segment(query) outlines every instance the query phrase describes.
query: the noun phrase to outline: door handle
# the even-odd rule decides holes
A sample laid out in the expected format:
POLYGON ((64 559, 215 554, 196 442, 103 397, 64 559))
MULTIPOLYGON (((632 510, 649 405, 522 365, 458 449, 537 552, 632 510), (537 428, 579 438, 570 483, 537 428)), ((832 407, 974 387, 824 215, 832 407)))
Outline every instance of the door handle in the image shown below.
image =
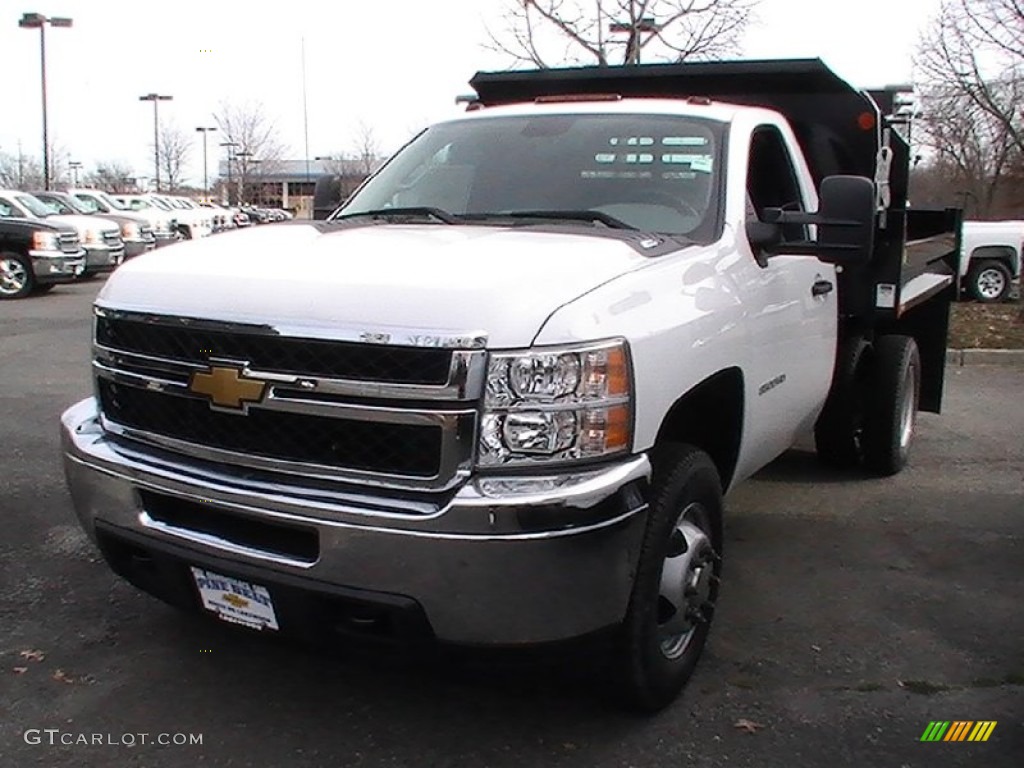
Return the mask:
POLYGON ((833 283, 827 280, 819 279, 814 282, 812 289, 812 296, 816 297, 825 295, 831 292, 834 288, 833 283))

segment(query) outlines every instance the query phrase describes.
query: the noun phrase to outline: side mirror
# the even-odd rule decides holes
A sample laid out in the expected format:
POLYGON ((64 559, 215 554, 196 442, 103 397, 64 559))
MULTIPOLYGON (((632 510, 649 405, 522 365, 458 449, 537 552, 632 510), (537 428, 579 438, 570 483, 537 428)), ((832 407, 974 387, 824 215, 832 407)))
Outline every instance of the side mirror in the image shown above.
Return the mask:
POLYGON ((773 252, 782 241, 782 233, 779 224, 757 220, 747 220, 746 225, 746 236, 752 249, 773 252))
POLYGON ((817 257, 824 262, 855 266, 867 263, 871 258, 874 238, 876 197, 874 184, 868 178, 859 176, 831 176, 823 179, 820 189, 817 257))
POLYGON ((817 227, 817 240, 777 243, 763 242, 760 253, 783 252, 789 254, 804 254, 816 256, 821 262, 857 266, 864 264, 871 260, 874 237, 876 201, 874 183, 865 176, 827 176, 821 183, 819 198, 819 210, 815 213, 769 208, 763 210, 764 222, 752 222, 747 224, 747 234, 752 246, 757 238, 768 242, 774 236, 762 226, 772 226, 781 237, 781 227, 787 224, 813 225, 817 227))

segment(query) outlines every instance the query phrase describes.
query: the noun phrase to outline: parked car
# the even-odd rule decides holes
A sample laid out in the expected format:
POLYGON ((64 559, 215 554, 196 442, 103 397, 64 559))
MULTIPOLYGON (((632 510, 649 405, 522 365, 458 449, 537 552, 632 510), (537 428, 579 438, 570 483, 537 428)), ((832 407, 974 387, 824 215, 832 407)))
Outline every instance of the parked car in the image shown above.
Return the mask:
POLYGON ((37 191, 32 194, 49 205, 62 215, 88 215, 116 223, 120 229, 125 248, 125 258, 131 258, 154 249, 156 241, 152 228, 144 217, 128 212, 116 213, 100 213, 94 208, 90 210, 89 206, 68 192, 48 191, 37 191))
POLYGON ((176 214, 171 207, 161 202, 156 201, 144 195, 119 194, 111 197, 131 211, 146 217, 153 227, 158 247, 178 242, 184 239, 176 214))
POLYGON ((86 263, 83 275, 87 277, 112 271, 124 261, 125 251, 120 228, 116 223, 82 215, 61 215, 52 207, 27 192, 12 190, 0 190, 0 216, 16 217, 67 224, 76 228, 86 255, 86 263))
POLYGON ((148 215, 144 212, 133 211, 128 205, 105 191, 86 188, 73 188, 66 191, 71 195, 90 213, 101 213, 109 215, 128 216, 136 217, 140 225, 140 232, 150 231, 157 247, 175 242, 179 239, 170 223, 170 218, 166 222, 154 221, 154 217, 148 215))
POLYGON ((13 218, 0 218, 0 300, 23 298, 34 292, 39 293, 47 291, 54 285, 70 282, 83 273, 87 256, 81 246, 77 230, 68 224, 53 224, 37 220, 13 218))
POLYGON ((196 239, 209 236, 213 231, 212 216, 208 211, 189 199, 179 196, 154 194, 149 196, 155 201, 164 203, 173 212, 178 223, 179 231, 185 239, 196 239))
POLYGON ((231 211, 215 203, 208 201, 204 201, 197 204, 209 212, 212 220, 213 232, 217 233, 237 228, 231 211))
POLYGON ((987 303, 1004 301, 1011 295, 1015 282, 1020 285, 1022 269, 1022 252, 1024 248, 1024 220, 1008 220, 1004 221, 965 221, 963 226, 960 271, 962 290, 969 296, 977 301, 987 303))

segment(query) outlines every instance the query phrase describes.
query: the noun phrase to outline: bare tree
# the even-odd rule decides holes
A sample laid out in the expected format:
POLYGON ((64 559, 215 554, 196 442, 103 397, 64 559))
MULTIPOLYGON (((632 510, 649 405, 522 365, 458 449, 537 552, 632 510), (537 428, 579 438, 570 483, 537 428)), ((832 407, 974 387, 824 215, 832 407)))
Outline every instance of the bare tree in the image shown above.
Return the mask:
POLYGON ((1013 170, 1013 163, 1021 154, 1003 121, 993 115, 954 85, 935 85, 924 89, 922 101, 923 113, 918 123, 922 146, 928 150, 929 166, 939 171, 947 198, 943 203, 962 206, 970 217, 988 218, 997 213, 1001 193, 1013 179, 1007 172, 1013 170))
POLYGON ((97 164, 94 170, 85 175, 84 180, 87 186, 93 187, 116 193, 130 193, 136 191, 136 183, 137 179, 129 165, 118 161, 102 161, 97 164))
POLYGON ((668 61, 717 58, 737 50, 742 32, 751 20, 757 0, 505 0, 503 19, 505 28, 499 33, 489 30, 490 48, 510 56, 517 62, 532 64, 542 68, 564 64, 639 64, 642 59, 668 61))
POLYGON ((925 81, 957 95, 988 116, 1013 145, 1017 154, 1024 152, 1024 0, 943 0, 938 13, 931 21, 919 42, 916 63, 925 81))
POLYGON ((357 130, 354 156, 359 172, 366 176, 373 172, 380 164, 382 160, 380 146, 373 128, 365 122, 360 121, 357 130))
POLYGON ((231 152, 232 173, 236 188, 238 201, 244 200, 245 184, 257 173, 273 173, 284 156, 287 149, 280 139, 274 122, 267 116, 262 105, 255 103, 235 104, 224 101, 214 117, 223 140, 232 143, 231 152))
POLYGON ((161 171, 162 181, 170 193, 175 191, 183 184, 185 177, 184 173, 192 151, 192 139, 177 124, 171 123, 162 125, 159 135, 158 163, 161 171))
POLYGON ((0 153, 0 186, 15 189, 35 189, 43 187, 43 172, 41 163, 37 158, 20 153, 16 154, 0 153))

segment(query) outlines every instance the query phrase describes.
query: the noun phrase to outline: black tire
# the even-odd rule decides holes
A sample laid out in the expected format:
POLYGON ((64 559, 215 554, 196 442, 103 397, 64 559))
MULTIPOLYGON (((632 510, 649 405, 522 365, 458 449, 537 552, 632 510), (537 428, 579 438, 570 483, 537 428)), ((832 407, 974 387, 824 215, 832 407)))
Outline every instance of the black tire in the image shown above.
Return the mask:
POLYGON ((968 291, 972 298, 979 302, 986 303, 994 303, 1006 300, 1010 292, 1012 281, 1012 275, 1010 269, 1002 262, 995 260, 984 260, 973 265, 969 271, 968 278, 968 291))
POLYGON ((871 348, 863 338, 858 337, 847 340, 838 350, 832 385, 827 401, 815 425, 815 442, 817 456, 824 465, 839 469, 849 469, 859 466, 862 458, 862 439, 867 406, 866 398, 869 392, 871 348))
POLYGON ((25 256, 12 252, 0 252, 0 300, 24 298, 32 292, 35 286, 35 277, 31 263, 25 256))
POLYGON ((654 456, 654 478, 649 493, 648 519, 628 610, 613 647, 610 670, 619 703, 629 709, 647 713, 659 711, 674 700, 692 674, 707 639, 717 597, 721 567, 722 525, 722 488, 717 469, 707 454, 689 445, 672 444, 661 447, 654 456))
POLYGON ((920 356, 916 343, 912 337, 900 335, 886 335, 876 340, 870 398, 863 436, 864 464, 870 471, 886 476, 898 473, 906 464, 913 435, 919 398, 921 374, 920 356))

